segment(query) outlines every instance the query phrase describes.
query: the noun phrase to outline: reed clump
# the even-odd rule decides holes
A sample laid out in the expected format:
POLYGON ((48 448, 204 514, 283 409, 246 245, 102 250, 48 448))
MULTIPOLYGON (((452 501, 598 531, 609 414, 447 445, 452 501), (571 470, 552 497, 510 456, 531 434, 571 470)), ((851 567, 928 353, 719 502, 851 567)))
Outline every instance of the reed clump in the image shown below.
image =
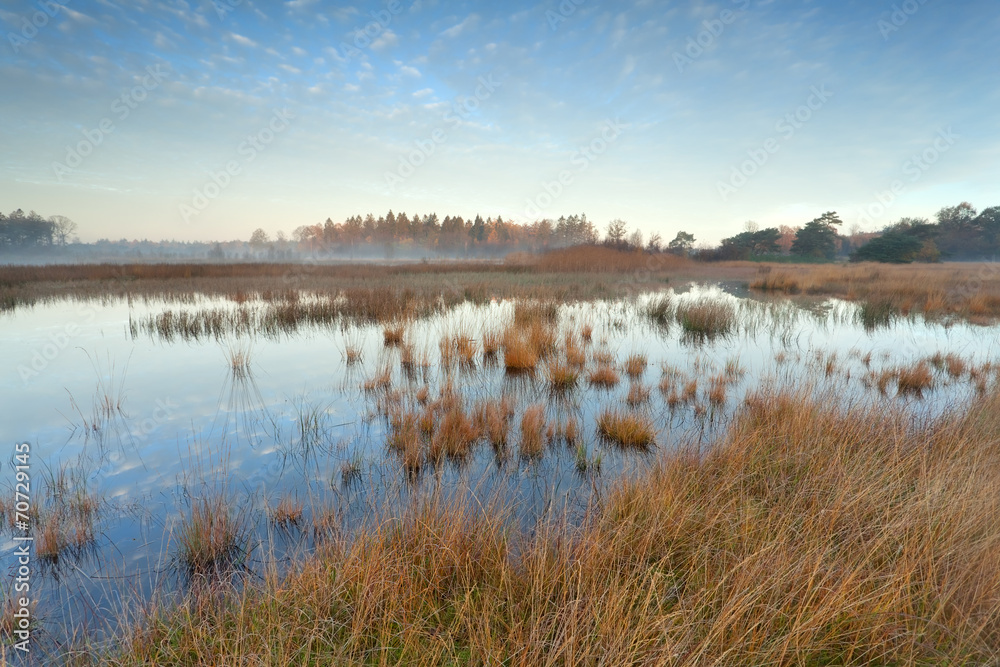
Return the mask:
POLYGON ((477 431, 483 435, 498 454, 507 448, 511 420, 514 415, 514 410, 510 401, 506 398, 482 401, 474 408, 474 424, 477 431))
POLYGON ((522 415, 521 424, 520 453, 523 458, 535 458, 541 456, 544 452, 544 434, 546 426, 546 408, 544 404, 538 404, 527 407, 522 415))
POLYGON ((627 357, 624 364, 624 370, 629 377, 634 380, 640 378, 644 374, 648 364, 648 358, 644 355, 635 353, 627 357))
POLYGON ((588 381, 591 386, 603 388, 611 388, 617 385, 620 380, 618 373, 613 366, 606 364, 601 364, 592 369, 588 375, 588 381))
POLYGON ((576 388, 579 373, 577 369, 569 364, 560 360, 554 359, 549 362, 547 369, 547 377, 549 385, 551 391, 558 393, 564 393, 569 392, 576 388))
POLYGON ((697 337, 710 338, 730 334, 736 327, 736 311, 732 304, 717 299, 707 298, 702 298, 694 301, 679 304, 676 310, 676 318, 686 333, 697 337))
POLYGON ((647 448, 655 444, 656 431, 651 420, 646 416, 636 412, 611 409, 604 409, 598 417, 597 426, 599 435, 607 441, 624 448, 647 448))
POLYGON ((393 347, 400 346, 403 342, 406 328, 404 323, 394 323, 390 325, 386 325, 383 329, 383 339, 385 347, 393 347))
POLYGON ((204 497, 191 499, 189 511, 180 525, 177 535, 180 559, 189 574, 200 575, 224 569, 234 564, 240 554, 245 552, 249 528, 244 514, 233 509, 225 496, 220 493, 210 493, 204 497))
POLYGON ((303 503, 297 499, 289 496, 286 496, 281 499, 271 512, 271 519, 272 523, 279 527, 287 528, 297 526, 302 519, 304 508, 303 503))

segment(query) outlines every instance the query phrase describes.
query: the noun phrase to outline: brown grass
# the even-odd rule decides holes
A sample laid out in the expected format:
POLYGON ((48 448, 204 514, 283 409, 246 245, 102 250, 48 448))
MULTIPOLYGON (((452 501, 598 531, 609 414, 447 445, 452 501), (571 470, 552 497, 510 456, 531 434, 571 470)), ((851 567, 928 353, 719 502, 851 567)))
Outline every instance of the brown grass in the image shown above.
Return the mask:
POLYGON ((520 453, 522 457, 531 458, 540 456, 544 451, 544 435, 546 424, 546 408, 544 404, 536 404, 527 408, 522 416, 521 423, 520 453))
POLYGON ((637 407, 644 404, 649 401, 651 392, 648 387, 640 383, 632 383, 629 388, 629 391, 626 397, 626 403, 631 407, 637 407))
POLYGON ((454 459, 463 459, 469 454, 472 446, 478 438, 478 433, 473 423, 468 417, 460 404, 454 404, 445 411, 431 440, 430 449, 431 460, 437 462, 443 454, 454 459))
POLYGON ((919 397, 923 396, 923 392, 933 387, 934 383, 933 375, 930 370, 929 365, 925 362, 921 362, 916 365, 899 369, 897 379, 897 389, 899 394, 904 395, 913 395, 919 397))
POLYGON ((242 513, 233 510, 224 496, 220 494, 213 494, 205 497, 192 499, 190 510, 181 525, 177 536, 180 560, 191 574, 202 574, 231 565, 236 556, 245 549, 248 527, 242 513))
POLYGON ((511 266, 526 267, 545 272, 622 273, 645 272, 664 272, 690 266, 692 261, 678 256, 662 254, 651 254, 643 251, 621 250, 599 246, 578 246, 550 251, 540 256, 533 256, 520 253, 508 257, 507 264, 511 266))
POLYGON ((403 343, 405 332, 405 324, 401 323, 393 323, 395 324, 385 326, 383 329, 383 338, 385 346, 398 346, 403 343))
POLYGON ((364 382, 362 386, 365 392, 387 392, 392 387, 392 371, 388 366, 384 366, 377 371, 375 375, 364 382))
POLYGON ((588 374, 588 381, 592 386, 604 388, 610 388, 616 386, 620 379, 618 374, 614 367, 610 365, 600 364, 588 374))
POLYGON ((711 378, 708 394, 708 399, 710 404, 717 407, 725 405, 727 396, 727 391, 729 383, 727 376, 721 375, 716 375, 711 378))
POLYGON ((535 371, 538 363, 538 356, 536 352, 526 339, 516 332, 508 331, 504 338, 504 363, 507 373, 530 373, 535 371))
POLYGON ((547 369, 547 377, 550 389, 556 392, 567 392, 576 388, 578 377, 578 371, 570 365, 559 360, 554 359, 549 362, 547 369))
POLYGON ((286 496, 281 499, 271 512, 271 521, 276 525, 280 527, 289 527, 298 525, 302 518, 304 506, 302 502, 294 498, 286 496))
POLYGON ((825 665, 830 664, 956 665, 993 664, 1000 638, 1000 536, 994 528, 1000 505, 995 483, 1000 467, 1000 405, 996 396, 944 421, 914 427, 889 408, 838 410, 804 395, 758 394, 752 395, 726 436, 705 452, 667 451, 650 472, 612 488, 588 521, 576 528, 545 524, 523 530, 508 512, 487 502, 453 502, 442 493, 348 539, 331 540, 285 577, 272 576, 221 596, 203 596, 163 608, 132 627, 116 658, 118 664, 252 664, 264 657, 271 664, 667 664, 825 665))
POLYGON ((627 412, 619 410, 604 409, 598 417, 597 424, 599 435, 604 439, 616 445, 626 448, 647 448, 654 444, 656 432, 651 420, 647 417, 635 412, 627 412))
POLYGON ((587 359, 585 351, 572 334, 570 332, 565 336, 564 345, 565 354, 567 363, 573 368, 582 369, 586 364, 587 359))
POLYGON ((632 354, 625 360, 624 369, 627 375, 633 379, 638 379, 644 374, 648 364, 647 356, 640 354, 632 354))
POLYGON ((750 285, 754 289, 795 294, 829 295, 851 300, 885 304, 893 310, 905 314, 920 312, 930 316, 956 315, 974 320, 987 320, 1000 316, 1000 270, 996 265, 974 263, 894 266, 864 263, 848 265, 799 265, 781 268, 766 266, 759 269, 757 277, 750 285))
POLYGON ((489 329, 483 331, 482 338, 482 344, 484 357, 489 358, 493 357, 498 353, 502 346, 503 338, 501 332, 495 329, 489 329))
MULTIPOLYGON (((389 421, 390 431, 387 440, 387 446, 401 457, 404 468, 410 472, 418 472, 423 465, 424 451, 423 439, 421 433, 420 415, 402 411, 398 411, 391 415, 389 421)), ((433 433, 434 427, 433 422, 427 430, 428 433, 433 433)))
POLYGON ((477 430, 484 435, 496 452, 501 453, 507 446, 511 419, 514 413, 513 408, 507 398, 490 400, 479 402, 474 411, 474 423, 477 430))

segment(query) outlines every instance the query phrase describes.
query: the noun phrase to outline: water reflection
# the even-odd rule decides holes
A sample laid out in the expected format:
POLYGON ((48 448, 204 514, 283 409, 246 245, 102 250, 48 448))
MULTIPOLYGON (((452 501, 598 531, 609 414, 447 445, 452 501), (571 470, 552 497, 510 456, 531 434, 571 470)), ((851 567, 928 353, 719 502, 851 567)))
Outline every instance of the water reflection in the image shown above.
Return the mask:
MULTIPOLYGON (((250 537, 240 562, 253 577, 269 562, 289 563, 331 534, 345 535, 359 525, 390 516, 418 497, 475 493, 484 503, 493 497, 528 530, 550 513, 582 518, 606 487, 649 466, 656 454, 618 449, 597 437, 596 416, 605 406, 633 409, 654 420, 660 449, 683 445, 708 446, 728 425, 749 389, 808 385, 816 392, 834 390, 846 403, 865 399, 905 401, 913 410, 930 417, 994 386, 998 328, 893 316, 873 319, 861 307, 836 300, 792 301, 753 297, 743 285, 729 284, 616 301, 565 304, 556 312, 557 343, 569 333, 586 353, 589 370, 598 354, 619 368, 629 354, 645 355, 649 365, 635 378, 604 388, 589 385, 583 373, 571 390, 553 392, 544 368, 521 374, 505 373, 501 353, 484 357, 485 339, 515 317, 512 303, 463 304, 437 315, 407 322, 402 342, 386 347, 382 327, 340 321, 257 335, 238 303, 197 299, 186 305, 109 303, 80 325, 73 342, 32 375, 9 375, 0 396, 9 418, 0 425, 3 442, 32 442, 37 472, 71 466, 85 472, 87 488, 101 498, 92 536, 79 550, 68 549, 38 573, 38 603, 52 629, 80 623, 89 616, 121 614, 125 601, 183 589, 176 565, 180 519, 191 514, 193 501, 219 493, 233 509, 246 513, 250 537), (445 458, 414 476, 386 446, 391 409, 438 399, 446 388, 459 394, 466 412, 483 399, 507 398, 515 412, 507 447, 494 449, 483 439, 462 459, 445 458), (548 424, 575 421, 581 433, 575 445, 547 434, 544 455, 528 459, 518 456, 520 414, 534 403, 544 405, 548 424), (233 313, 243 325, 206 337, 164 337, 141 323, 162 322, 166 309, 175 318, 205 310, 233 313), (925 361, 932 385, 920 395, 900 395, 898 370, 925 361), (271 519, 275 508, 287 496, 303 504, 299 522, 278 528, 271 519), (478 352, 472 361, 447 360, 452 351, 438 343, 460 337, 475 343, 478 352), (640 385, 650 390, 648 399, 628 401, 631 388, 640 385), (363 387, 381 373, 386 377, 367 391, 363 387), (701 306, 717 307, 715 314, 691 310, 701 306)), ((0 325, 10 366, 29 364, 50 330, 62 326, 63 306, 52 304, 1 316, 0 325)), ((4 535, 3 552, 14 549, 9 532, 4 535)), ((3 483, 9 486, 11 467, 6 466, 3 483)))

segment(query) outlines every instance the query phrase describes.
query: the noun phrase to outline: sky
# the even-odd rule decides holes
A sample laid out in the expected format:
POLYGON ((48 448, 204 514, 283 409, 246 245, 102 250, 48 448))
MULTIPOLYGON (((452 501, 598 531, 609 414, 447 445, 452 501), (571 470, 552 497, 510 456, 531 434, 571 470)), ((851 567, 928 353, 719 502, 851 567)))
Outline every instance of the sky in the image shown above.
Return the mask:
POLYGON ((560 0, 499 2, 400 0, 362 2, 214 0, 74 0, 67 2, 9 0, 0 6, 0 209, 68 216, 78 223, 80 239, 245 240, 257 226, 273 233, 368 212, 496 217, 522 222, 583 212, 601 229, 614 217, 668 240, 682 229, 706 244, 740 232, 749 219, 761 227, 803 224, 829 210, 838 211, 847 229, 877 230, 903 216, 932 217, 938 209, 968 200, 979 208, 1000 204, 1000 39, 1000 10, 995 0, 677 0, 560 0))

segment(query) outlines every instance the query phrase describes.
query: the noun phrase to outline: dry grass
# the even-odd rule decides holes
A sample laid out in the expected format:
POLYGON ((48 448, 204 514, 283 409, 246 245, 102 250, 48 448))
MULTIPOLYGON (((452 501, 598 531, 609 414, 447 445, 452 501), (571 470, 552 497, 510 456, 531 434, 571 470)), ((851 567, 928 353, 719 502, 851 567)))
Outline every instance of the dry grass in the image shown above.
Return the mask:
POLYGON ((237 556, 245 550, 248 527, 242 512, 234 511, 222 494, 213 494, 200 498, 192 498, 190 510, 181 524, 177 536, 180 560, 190 574, 202 575, 215 570, 223 569, 232 565, 237 556))
POLYGON ((523 458, 534 458, 540 456, 544 453, 544 435, 546 424, 546 408, 544 404, 537 404, 527 408, 522 416, 521 423, 520 453, 523 458))
POLYGON ((403 342, 406 328, 404 323, 395 323, 391 325, 386 325, 383 329, 383 335, 384 345, 388 347, 393 346, 400 346, 403 342))
POLYGON ((438 425, 432 436, 429 453, 432 461, 438 462, 443 455, 456 459, 464 459, 470 452, 472 446, 478 438, 478 431, 459 403, 456 403, 445 409, 438 425))
POLYGON ((507 373, 531 373, 535 371, 539 360, 537 353, 523 336, 516 332, 508 331, 504 337, 504 365, 507 373))
POLYGON ((593 386, 603 388, 611 388, 617 385, 620 380, 618 373, 612 365, 600 364, 588 373, 588 382, 593 386))
POLYGON ((572 333, 567 333, 564 340, 564 348, 566 360, 569 365, 578 369, 582 369, 586 364, 587 359, 585 350, 576 340, 572 333))
POLYGON ((698 300, 678 305, 676 312, 676 318, 687 334, 700 337, 711 337, 728 334, 733 331, 736 325, 736 311, 732 304, 727 302, 709 298, 703 298, 698 300))
POLYGON ((392 385, 392 370, 387 366, 382 366, 373 377, 365 381, 362 385, 363 390, 368 393, 379 392, 386 392, 390 390, 392 385))
POLYGON ((640 250, 621 250, 599 246, 577 246, 550 251, 540 256, 533 256, 520 253, 510 256, 507 261, 508 266, 529 267, 535 270, 546 272, 617 273, 653 272, 658 274, 689 267, 693 262, 688 259, 672 255, 648 253, 640 250))
POLYGON ((632 354, 625 360, 624 369, 627 375, 633 379, 638 379, 644 374, 648 364, 648 360, 646 356, 641 354, 632 354))
POLYGON ((477 431, 483 434, 497 453, 503 452, 507 448, 511 417, 515 414, 513 408, 507 398, 479 402, 474 411, 474 423, 477 431))
MULTIPOLYGON (((406 470, 411 473, 418 472, 422 467, 424 460, 424 447, 420 424, 420 415, 402 411, 397 411, 390 416, 389 422, 390 430, 387 440, 387 444, 390 449, 398 453, 406 470)), ((433 432, 433 423, 428 431, 433 432)))
POLYGON ((483 353, 485 358, 494 358, 502 347, 503 339, 502 333, 499 330, 493 329, 483 331, 482 338, 483 353))
POLYGON ((655 444, 656 432, 651 420, 647 417, 638 413, 609 409, 604 409, 598 417, 597 424, 599 435, 605 440, 621 447, 630 448, 646 448, 655 444))
POLYGON ((857 408, 843 412, 803 395, 752 395, 727 435, 706 453, 666 451, 653 471, 613 488, 590 519, 577 528, 545 524, 525 531, 494 503, 454 502, 441 493, 347 540, 331 540, 285 577, 273 576, 221 597, 203 596, 163 608, 132 628, 115 661, 120 664, 254 664, 264 656, 270 664, 681 664, 826 665, 830 664, 965 665, 995 663, 1000 642, 1000 536, 994 526, 1000 507, 995 481, 1000 471, 1000 405, 996 396, 946 420, 914 427, 891 409, 857 408))
POLYGON ((727 398, 727 391, 729 383, 728 377, 723 375, 716 375, 711 378, 708 394, 708 399, 710 404, 717 407, 724 406, 727 398))
POLYGON ((632 383, 629 388, 629 390, 625 400, 630 407, 637 407, 646 403, 649 401, 651 393, 650 389, 646 386, 640 383, 632 383))
POLYGON ((900 395, 913 395, 918 397, 922 397, 923 393, 933 387, 934 383, 933 375, 930 370, 929 365, 925 362, 921 362, 916 365, 899 369, 897 379, 897 390, 900 395))
POLYGON ((298 525, 302 518, 304 507, 303 503, 295 498, 286 496, 282 498, 276 506, 271 510, 271 520, 275 525, 286 528, 298 525))
POLYGON ((549 385, 551 391, 558 392, 569 392, 576 388, 579 373, 577 369, 570 365, 559 360, 554 359, 549 362, 547 369, 547 377, 549 385))
POLYGON ((750 285, 754 289, 795 294, 831 295, 850 300, 882 305, 887 311, 905 314, 920 312, 930 316, 956 315, 973 320, 987 320, 1000 316, 1000 267, 994 264, 961 263, 955 264, 891 266, 864 263, 848 265, 806 265, 780 268, 767 266, 759 268, 757 277, 750 285))

